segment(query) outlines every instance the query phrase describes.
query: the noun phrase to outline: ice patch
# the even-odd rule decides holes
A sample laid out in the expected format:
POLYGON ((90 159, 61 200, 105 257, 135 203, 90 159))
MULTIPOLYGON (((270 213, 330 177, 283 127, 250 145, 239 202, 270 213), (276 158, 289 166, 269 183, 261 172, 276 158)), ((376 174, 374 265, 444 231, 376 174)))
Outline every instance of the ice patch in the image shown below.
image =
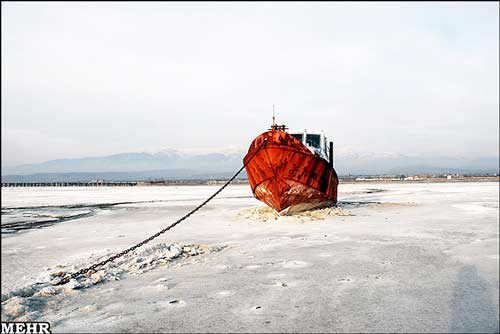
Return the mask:
POLYGON ((499 209, 489 203, 479 202, 472 202, 474 203, 453 204, 452 207, 465 211, 470 214, 476 214, 493 213, 497 213, 499 209))
POLYGON ((262 267, 262 265, 249 265, 245 267, 247 268, 245 269, 253 270, 258 269, 262 267))
POLYGON ((302 268, 310 266, 311 264, 308 263, 303 261, 295 260, 291 260, 293 261, 286 261, 281 265, 285 268, 293 269, 298 268, 302 268))

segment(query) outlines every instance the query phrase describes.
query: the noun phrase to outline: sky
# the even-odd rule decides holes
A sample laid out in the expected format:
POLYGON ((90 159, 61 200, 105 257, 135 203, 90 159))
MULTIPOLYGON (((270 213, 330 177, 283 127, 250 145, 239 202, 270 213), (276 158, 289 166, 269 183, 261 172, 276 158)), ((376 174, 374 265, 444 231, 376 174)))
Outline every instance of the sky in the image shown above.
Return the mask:
POLYGON ((278 2, 210 3, 136 2, 26 3, 2 2, 1 43, 2 68, 1 113, 2 165, 39 162, 53 159, 73 158, 162 149, 209 150, 231 147, 246 149, 254 137, 268 129, 272 120, 272 104, 276 105, 277 122, 291 128, 322 129, 340 152, 382 152, 428 156, 499 156, 499 2, 336 3, 318 2, 278 2))

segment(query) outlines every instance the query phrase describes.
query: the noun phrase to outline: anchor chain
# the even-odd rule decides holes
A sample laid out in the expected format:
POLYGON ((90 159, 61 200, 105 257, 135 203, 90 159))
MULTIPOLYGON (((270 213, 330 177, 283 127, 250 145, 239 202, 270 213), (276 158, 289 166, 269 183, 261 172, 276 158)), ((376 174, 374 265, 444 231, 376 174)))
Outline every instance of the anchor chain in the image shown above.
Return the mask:
POLYGON ((70 280, 80 276, 89 272, 95 272, 96 268, 103 266, 110 262, 111 262, 148 243, 162 234, 166 232, 180 223, 186 219, 205 205, 215 197, 237 177, 246 166, 255 156, 267 143, 267 137, 263 142, 256 150, 252 156, 243 165, 224 185, 208 198, 203 202, 179 219, 170 225, 146 239, 137 244, 114 255, 108 258, 89 267, 80 270, 65 277, 59 282, 55 285, 62 285, 68 283, 70 280))

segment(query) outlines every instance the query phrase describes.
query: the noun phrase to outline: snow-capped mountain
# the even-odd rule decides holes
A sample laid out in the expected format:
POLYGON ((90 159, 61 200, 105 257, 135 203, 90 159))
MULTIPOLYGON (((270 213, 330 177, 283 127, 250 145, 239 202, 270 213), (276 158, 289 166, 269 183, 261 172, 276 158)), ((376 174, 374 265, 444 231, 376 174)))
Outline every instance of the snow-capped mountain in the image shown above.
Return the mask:
MULTIPOLYGON (((176 179, 183 178, 187 179, 211 177, 215 175, 228 176, 241 167, 243 157, 246 153, 246 148, 233 146, 216 149, 181 149, 163 148, 135 153, 123 153, 98 157, 90 157, 75 159, 65 159, 51 160, 46 162, 13 166, 2 166, 2 181, 7 182, 18 178, 12 176, 22 176, 23 180, 39 180, 44 173, 43 179, 55 179, 63 174, 90 173, 93 178, 99 178, 124 179, 132 179, 165 178, 176 179)), ((412 155, 389 152, 363 152, 357 151, 350 147, 334 149, 334 165, 339 175, 394 174, 443 173, 472 173, 479 172, 498 173, 499 165, 499 157, 481 157, 477 158, 459 157, 425 157, 416 154, 412 155)), ((73 180, 76 176, 69 176, 64 176, 73 180)))
POLYGON ((41 163, 20 165, 16 166, 2 168, 2 175, 17 174, 23 175, 37 173, 58 173, 81 172, 124 172, 139 171, 173 169, 183 169, 210 173, 224 171, 231 171, 241 166, 243 154, 237 154, 210 153, 204 154, 189 154, 170 150, 166 151, 163 150, 157 153, 124 153, 99 157, 91 157, 76 159, 64 159, 52 160, 41 163))

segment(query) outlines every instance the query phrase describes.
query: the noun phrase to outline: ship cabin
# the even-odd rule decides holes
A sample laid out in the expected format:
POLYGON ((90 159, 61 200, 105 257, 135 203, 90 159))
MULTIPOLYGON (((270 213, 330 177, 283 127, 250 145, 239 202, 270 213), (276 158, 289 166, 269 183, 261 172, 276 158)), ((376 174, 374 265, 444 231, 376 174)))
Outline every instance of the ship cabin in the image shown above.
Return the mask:
POLYGON ((293 136, 304 144, 311 152, 316 154, 327 161, 330 161, 330 152, 327 139, 323 131, 309 131, 305 130, 293 131, 288 131, 289 134, 293 136))

